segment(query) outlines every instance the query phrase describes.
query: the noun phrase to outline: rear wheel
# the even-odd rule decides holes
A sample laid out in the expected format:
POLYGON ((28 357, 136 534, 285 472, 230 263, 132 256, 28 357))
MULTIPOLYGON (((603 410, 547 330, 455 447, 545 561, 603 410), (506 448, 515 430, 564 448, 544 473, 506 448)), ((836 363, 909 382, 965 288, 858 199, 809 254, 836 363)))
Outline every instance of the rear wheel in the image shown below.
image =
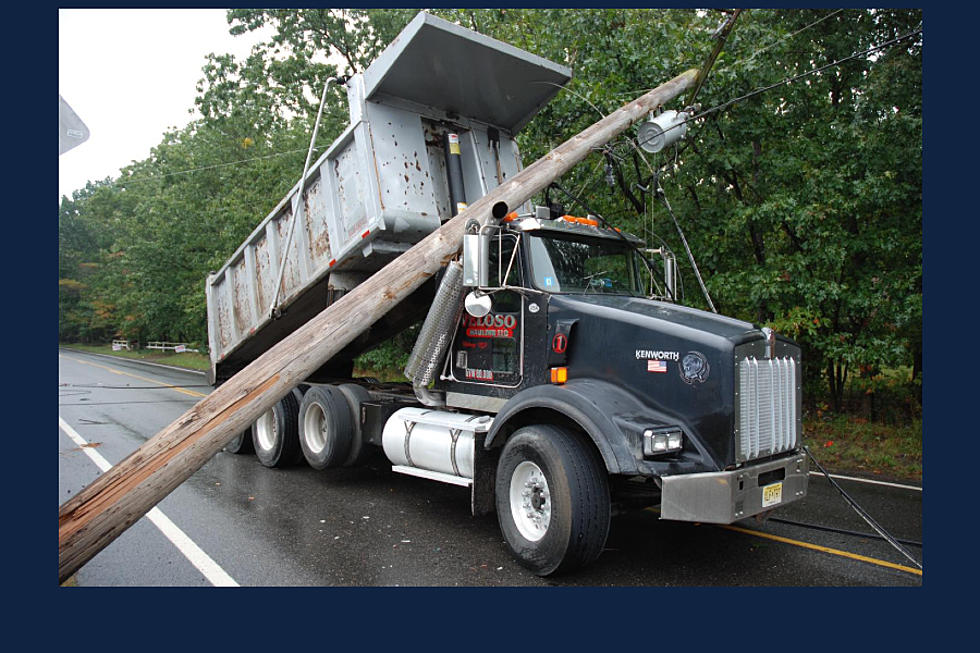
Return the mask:
POLYGON ((361 425, 360 412, 362 403, 372 399, 370 393, 362 386, 352 383, 337 385, 338 390, 345 396, 349 405, 352 424, 352 434, 350 450, 347 459, 344 463, 345 466, 355 466, 366 462, 374 452, 374 448, 365 444, 361 425))
POLYGON ((299 442, 297 425, 298 411, 298 402, 292 391, 260 417, 251 427, 252 441, 257 458, 265 467, 282 467, 295 464, 303 460, 299 442))
POLYGON ((230 453, 237 454, 249 454, 254 453, 254 449, 250 430, 246 430, 238 435, 227 444, 225 445, 224 450, 230 453))
POLYGON ((350 453, 353 436, 353 427, 351 417, 351 410, 345 395, 334 386, 312 386, 304 396, 299 412, 300 434, 299 438, 303 456, 311 467, 319 470, 342 465, 346 462, 350 453))
POLYGON ((553 425, 535 425, 521 428, 513 434, 504 447, 498 463, 496 479, 496 507, 501 530, 511 551, 522 565, 541 576, 569 571, 589 564, 599 556, 607 539, 611 511, 608 478, 601 461, 589 445, 571 431, 553 425))

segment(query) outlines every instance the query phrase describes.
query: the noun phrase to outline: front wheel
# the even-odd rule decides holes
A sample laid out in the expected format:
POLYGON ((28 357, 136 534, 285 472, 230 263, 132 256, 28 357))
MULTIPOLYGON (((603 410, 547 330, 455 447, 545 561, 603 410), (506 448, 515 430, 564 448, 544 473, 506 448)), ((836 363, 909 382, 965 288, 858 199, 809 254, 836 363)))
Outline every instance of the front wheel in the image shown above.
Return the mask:
POLYGON ((500 528, 511 551, 520 563, 540 576, 570 571, 593 562, 602 551, 608 534, 611 510, 608 477, 599 457, 585 441, 569 430, 551 425, 536 425, 521 428, 509 438, 500 456, 496 478, 496 506, 500 528))

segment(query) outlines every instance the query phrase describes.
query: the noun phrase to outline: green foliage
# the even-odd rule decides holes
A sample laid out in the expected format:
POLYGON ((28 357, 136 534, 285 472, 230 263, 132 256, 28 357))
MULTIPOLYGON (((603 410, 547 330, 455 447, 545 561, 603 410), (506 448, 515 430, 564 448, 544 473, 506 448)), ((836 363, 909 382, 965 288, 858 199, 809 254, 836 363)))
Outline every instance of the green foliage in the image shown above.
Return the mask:
MULTIPOLYGON (((910 368, 912 388, 921 389, 922 328, 921 183, 922 152, 921 39, 912 39, 712 111, 691 124, 682 145, 654 155, 637 153, 631 130, 557 181, 582 201, 579 205, 555 189, 546 195, 575 213, 594 212, 677 253, 685 304, 707 308, 673 221, 663 202, 648 191, 660 184, 689 243, 713 301, 721 312, 769 326, 799 341, 804 349, 807 396, 828 398, 832 409, 843 409, 848 384, 900 365, 910 368), (605 185, 607 163, 613 163, 613 186, 605 185)), ((59 213, 59 335, 64 339, 93 341, 118 335, 132 338, 207 341, 203 286, 207 271, 217 269, 299 178, 323 83, 331 75, 361 72, 417 12, 412 9, 240 9, 227 12, 234 35, 271 25, 276 35, 241 61, 216 52, 204 60, 196 105, 201 117, 186 128, 165 134, 148 159, 131 164, 120 177, 91 183, 62 201, 59 213)), ((526 164, 635 97, 686 69, 700 67, 716 44, 712 34, 727 15, 717 10, 621 8, 431 9, 437 15, 573 68, 574 77, 518 136, 526 164)), ((921 24, 920 10, 788 10, 743 10, 696 99, 703 111, 910 32, 921 24)), ((348 123, 345 97, 329 92, 317 147, 326 147, 348 123)), ((391 342, 363 358, 368 368, 402 365, 411 342, 391 342)), ((691 97, 681 97, 667 108, 684 108, 691 97)))
POLYGON ((895 425, 876 423, 865 418, 845 415, 822 415, 804 421, 804 443, 825 468, 922 482, 922 424, 920 418, 912 418, 895 425))
POLYGON ((400 333, 393 338, 382 343, 370 350, 360 355, 355 361, 355 368, 376 377, 389 377, 393 375, 404 381, 403 371, 407 365, 410 353, 417 337, 420 325, 417 324, 400 333))

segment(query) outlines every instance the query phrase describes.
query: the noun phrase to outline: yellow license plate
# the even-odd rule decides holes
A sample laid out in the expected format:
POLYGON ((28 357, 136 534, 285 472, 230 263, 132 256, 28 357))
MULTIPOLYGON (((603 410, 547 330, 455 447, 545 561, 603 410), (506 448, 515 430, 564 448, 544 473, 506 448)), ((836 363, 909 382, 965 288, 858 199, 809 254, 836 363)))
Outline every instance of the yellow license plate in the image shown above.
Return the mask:
POLYGON ((767 507, 781 503, 782 493, 783 482, 777 482, 763 487, 762 507, 767 507))

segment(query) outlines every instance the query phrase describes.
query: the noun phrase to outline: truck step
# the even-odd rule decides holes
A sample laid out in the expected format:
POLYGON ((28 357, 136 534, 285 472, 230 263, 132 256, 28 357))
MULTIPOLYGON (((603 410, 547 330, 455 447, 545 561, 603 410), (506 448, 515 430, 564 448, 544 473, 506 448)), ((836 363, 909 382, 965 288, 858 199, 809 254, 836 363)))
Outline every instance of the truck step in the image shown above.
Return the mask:
POLYGON ((472 486, 472 479, 462 477, 444 473, 400 465, 393 465, 391 471, 399 473, 455 485, 466 487, 472 486))

